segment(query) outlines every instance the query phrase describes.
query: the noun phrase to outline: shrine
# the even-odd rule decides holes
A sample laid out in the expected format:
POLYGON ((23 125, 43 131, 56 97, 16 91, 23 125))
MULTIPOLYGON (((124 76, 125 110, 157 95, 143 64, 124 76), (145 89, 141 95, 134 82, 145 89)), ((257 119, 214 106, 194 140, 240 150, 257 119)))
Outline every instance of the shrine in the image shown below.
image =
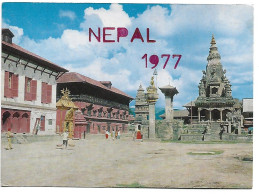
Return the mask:
POLYGON ((56 104, 57 110, 57 126, 56 131, 57 129, 57 133, 61 133, 65 131, 68 131, 69 133, 69 138, 73 138, 74 134, 75 122, 75 116, 74 112, 79 109, 78 108, 69 97, 70 91, 67 89, 62 89, 61 92, 63 95, 58 101, 56 104))

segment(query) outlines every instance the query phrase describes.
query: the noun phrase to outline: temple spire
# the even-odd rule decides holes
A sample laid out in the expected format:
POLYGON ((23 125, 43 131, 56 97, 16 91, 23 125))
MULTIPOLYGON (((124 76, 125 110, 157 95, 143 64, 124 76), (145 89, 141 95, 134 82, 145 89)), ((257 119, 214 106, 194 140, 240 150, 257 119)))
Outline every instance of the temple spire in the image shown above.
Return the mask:
POLYGON ((210 45, 211 43, 211 45, 215 45, 216 43, 214 36, 214 34, 212 34, 212 37, 210 45))
POLYGON ((144 91, 144 90, 141 83, 140 83, 138 91, 144 91))
MULTIPOLYGON (((210 41, 211 46, 210 47, 209 56, 207 58, 208 61, 214 60, 218 60, 217 61, 213 61, 213 64, 217 64, 220 63, 220 59, 221 59, 219 52, 218 54, 218 50, 217 48, 215 39, 213 34, 212 33, 211 43, 210 41)), ((209 62, 208 66, 210 64, 209 62)))

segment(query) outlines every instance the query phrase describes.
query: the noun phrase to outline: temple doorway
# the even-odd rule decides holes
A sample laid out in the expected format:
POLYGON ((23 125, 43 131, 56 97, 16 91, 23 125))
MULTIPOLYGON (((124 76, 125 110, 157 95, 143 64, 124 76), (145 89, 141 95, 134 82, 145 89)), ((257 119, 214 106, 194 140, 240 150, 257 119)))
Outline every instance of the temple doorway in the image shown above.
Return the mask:
POLYGON ((211 113, 212 121, 216 121, 220 119, 220 111, 216 109, 212 110, 211 113))

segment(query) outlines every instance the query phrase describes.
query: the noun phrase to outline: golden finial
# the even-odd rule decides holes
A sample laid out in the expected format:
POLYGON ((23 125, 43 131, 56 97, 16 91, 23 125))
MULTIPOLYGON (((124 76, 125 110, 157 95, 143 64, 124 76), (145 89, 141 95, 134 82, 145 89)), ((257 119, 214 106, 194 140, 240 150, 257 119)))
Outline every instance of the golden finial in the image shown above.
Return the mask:
POLYGON ((212 34, 211 45, 214 44, 216 44, 215 37, 214 39, 214 34, 212 34))
POLYGON ((62 89, 61 92, 63 95, 62 99, 63 98, 67 98, 68 100, 70 93, 70 91, 66 88, 67 89, 62 89))
POLYGON ((63 89, 62 88, 61 92, 64 96, 65 93, 65 90, 63 89))

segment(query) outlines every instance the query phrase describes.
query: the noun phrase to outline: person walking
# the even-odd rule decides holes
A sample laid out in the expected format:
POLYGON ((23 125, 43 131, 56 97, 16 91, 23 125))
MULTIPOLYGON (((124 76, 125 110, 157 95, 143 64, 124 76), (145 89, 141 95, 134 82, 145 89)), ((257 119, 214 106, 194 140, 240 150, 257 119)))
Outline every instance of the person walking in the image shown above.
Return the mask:
POLYGON ((105 133, 106 141, 108 139, 109 133, 107 129, 105 133))
POLYGON ((114 141, 115 136, 115 132, 113 128, 112 133, 112 138, 114 141))
POLYGON ((115 139, 118 139, 118 130, 116 130, 115 133, 115 139))
POLYGON ((65 146, 67 149, 68 139, 68 133, 69 132, 65 131, 62 136, 63 136, 63 148, 65 146))
POLYGON ((8 145, 6 149, 9 150, 13 149, 12 146, 12 140, 13 134, 11 132, 11 128, 9 128, 7 134, 6 134, 8 142, 8 145))
POLYGON ((222 139, 222 134, 223 134, 225 130, 223 124, 220 124, 221 129, 219 134, 220 138, 221 141, 222 139))
POLYGON ((118 130, 117 140, 118 139, 120 139, 120 130, 118 130))

